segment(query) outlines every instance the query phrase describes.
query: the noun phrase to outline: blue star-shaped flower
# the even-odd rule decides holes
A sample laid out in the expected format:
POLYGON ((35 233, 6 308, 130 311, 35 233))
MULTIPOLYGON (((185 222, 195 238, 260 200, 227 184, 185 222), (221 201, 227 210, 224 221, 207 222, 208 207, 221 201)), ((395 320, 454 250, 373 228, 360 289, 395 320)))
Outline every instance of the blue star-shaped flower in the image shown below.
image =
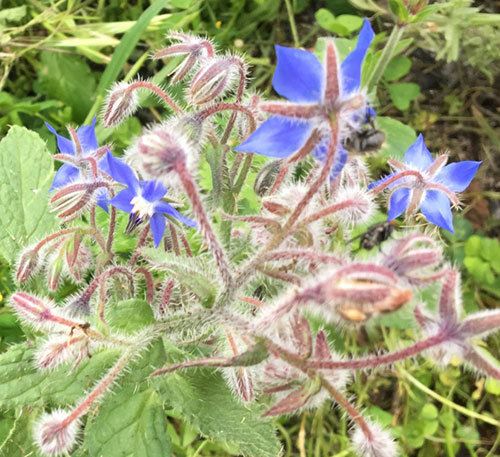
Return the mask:
MULTIPOLYGON (((97 116, 95 116, 91 125, 81 126, 76 132, 80 144, 82 155, 85 157, 91 156, 99 147, 95 133, 95 127, 97 116)), ((49 192, 64 186, 80 178, 80 170, 76 167, 65 162, 57 171, 49 192)), ((59 135, 53 127, 49 124, 45 123, 48 130, 56 136, 57 143, 60 153, 72 156, 76 156, 75 145, 71 140, 59 135)), ((107 191, 102 190, 98 192, 97 203, 107 212, 107 191)), ((107 162, 104 157, 98 164, 98 167, 108 174, 107 162)))
MULTIPOLYGON (((341 118, 344 110, 346 119, 363 118, 357 112, 365 109, 364 102, 358 93, 361 83, 361 67, 367 51, 374 37, 369 21, 365 19, 355 49, 343 60, 339 71, 333 42, 329 42, 327 46, 325 66, 321 64, 316 55, 308 51, 276 45, 277 64, 273 79, 273 86, 276 92, 294 103, 263 103, 260 108, 274 115, 268 119, 244 142, 237 147, 236 151, 256 153, 270 157, 283 158, 291 155, 302 148, 314 132, 321 137, 311 152, 316 159, 324 161, 329 147, 329 127, 333 119, 341 118)), ((331 178, 335 177, 342 169, 347 159, 347 153, 339 142, 334 164, 332 167, 331 178)))
POLYGON ((165 214, 171 215, 188 226, 193 227, 197 226, 196 222, 182 215, 174 208, 169 204, 161 200, 168 191, 162 184, 155 180, 147 181, 139 181, 132 169, 122 161, 114 156, 108 151, 106 158, 109 169, 109 173, 115 181, 120 182, 128 187, 120 192, 109 203, 113 206, 121 210, 130 214, 128 229, 129 231, 145 220, 149 220, 151 231, 153 235, 155 248, 159 245, 163 236, 166 227, 165 214))
POLYGON ((388 160, 395 172, 379 181, 370 184, 369 189, 375 189, 390 188, 388 220, 395 219, 406 211, 408 215, 415 213, 419 208, 426 219, 430 222, 453 233, 453 220, 450 202, 457 207, 459 202, 456 194, 466 189, 472 180, 481 162, 477 161, 465 161, 453 163, 446 165, 448 155, 438 156, 435 161, 424 142, 423 136, 420 135, 405 153, 404 162, 393 160, 388 160))

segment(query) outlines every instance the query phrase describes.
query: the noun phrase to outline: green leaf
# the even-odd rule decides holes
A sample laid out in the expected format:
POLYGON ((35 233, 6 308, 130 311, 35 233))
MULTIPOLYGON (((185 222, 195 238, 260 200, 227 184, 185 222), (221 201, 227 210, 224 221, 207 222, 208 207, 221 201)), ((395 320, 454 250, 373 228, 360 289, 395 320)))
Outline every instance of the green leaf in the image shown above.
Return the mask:
POLYGON ((26 16, 27 12, 27 6, 18 6, 20 7, 5 8, 0 11, 0 24, 7 22, 18 22, 26 16))
POLYGON ((481 247, 481 237, 477 235, 471 235, 465 243, 464 247, 465 255, 468 256, 478 256, 480 255, 481 247))
POLYGON ((337 17, 336 19, 338 23, 348 29, 349 33, 350 34, 360 29, 363 23, 363 18, 359 16, 347 14, 344 14, 337 17))
POLYGON ((81 57, 74 55, 50 52, 42 52, 41 57, 41 64, 38 70, 38 80, 43 93, 49 98, 61 100, 72 108, 72 116, 74 121, 78 123, 82 123, 92 105, 96 85, 94 77, 87 63, 81 57))
POLYGON ((500 381, 492 378, 489 378, 486 382, 485 386, 485 390, 490 394, 498 396, 500 396, 500 381))
POLYGON ((384 77, 387 81, 391 82, 399 79, 406 75, 409 71, 411 67, 412 63, 408 57, 400 56, 395 56, 389 63, 384 72, 384 77))
POLYGON ((377 116, 377 127, 386 133, 386 140, 379 153, 386 158, 393 158, 398 160, 402 160, 405 152, 416 140, 417 136, 414 130, 410 127, 394 119, 387 117, 377 116))
POLYGON ((399 109, 403 111, 409 108, 411 101, 415 100, 420 94, 420 88, 418 84, 414 83, 396 83, 389 86, 389 92, 392 101, 395 106, 399 109))
POLYGON ((44 141, 34 132, 30 131, 23 127, 13 126, 0 143, 0 206, 2 210, 2 221, 0 225, 0 255, 10 262, 14 262, 17 254, 23 247, 45 235, 49 232, 58 228, 58 224, 55 219, 48 211, 48 193, 53 177, 53 163, 44 141))
POLYGON ((79 366, 70 374, 71 365, 66 365, 48 373, 39 371, 34 362, 35 348, 24 343, 13 346, 6 352, 0 355, 0 408, 5 409, 27 406, 31 407, 44 405, 50 403, 63 406, 76 401, 81 398, 83 393, 89 390, 99 378, 113 363, 116 359, 116 352, 108 350, 93 354, 92 358, 83 360, 79 366))
POLYGON ((177 256, 173 253, 163 252, 157 249, 149 248, 140 250, 146 259, 147 258, 156 269, 168 272, 172 277, 185 286, 200 299, 202 305, 206 307, 211 307, 215 300, 217 292, 215 285, 217 281, 213 266, 209 261, 207 257, 198 256, 185 258, 177 256))
POLYGON ((397 17, 399 21, 405 22, 408 18, 408 11, 406 6, 403 2, 403 0, 389 0, 389 7, 393 14, 397 17))
POLYGON ((417 14, 412 17, 410 21, 411 23, 422 22, 424 21, 430 16, 437 12, 445 6, 447 6, 444 4, 431 4, 433 5, 428 5, 421 9, 417 14))
POLYGON ((425 420, 433 420, 437 418, 438 416, 438 411, 436 407, 432 404, 428 403, 423 406, 420 413, 420 417, 425 420))
POLYGON ((131 299, 109 304, 106 313, 106 318, 112 328, 126 334, 130 334, 135 333, 146 326, 156 322, 151 307, 147 301, 138 299, 131 299))
POLYGON ((315 13, 315 18, 319 25, 324 29, 342 36, 348 36, 350 32, 346 26, 341 24, 329 10, 322 8, 315 13))
POLYGON ((40 412, 39 409, 26 408, 20 411, 12 411, 6 412, 4 417, 0 421, 0 455, 3 457, 43 457, 33 442, 33 428, 40 412))
POLYGON ((167 433, 167 420, 162 407, 162 401, 156 392, 144 385, 138 390, 134 384, 130 384, 109 396, 99 405, 97 416, 93 418, 87 426, 85 432, 84 448, 93 456, 120 457, 167 457, 171 455, 171 446, 170 439, 167 433))
POLYGON ((238 454, 257 457, 275 457, 279 454, 281 446, 275 435, 275 430, 271 422, 260 418, 264 410, 256 405, 244 405, 237 400, 220 375, 203 369, 193 372, 175 373, 152 379, 153 386, 158 392, 164 401, 182 414, 185 419, 202 434, 213 440, 230 443, 238 448, 238 454))

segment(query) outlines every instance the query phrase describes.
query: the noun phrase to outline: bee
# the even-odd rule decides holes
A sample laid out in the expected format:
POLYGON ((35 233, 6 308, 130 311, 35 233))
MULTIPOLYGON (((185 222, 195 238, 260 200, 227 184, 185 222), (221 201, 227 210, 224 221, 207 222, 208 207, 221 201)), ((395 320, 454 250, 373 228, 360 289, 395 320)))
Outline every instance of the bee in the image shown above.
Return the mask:
POLYGON ((360 248, 370 250, 379 245, 390 237, 394 230, 396 226, 395 221, 383 221, 385 222, 377 223, 372 225, 363 233, 349 240, 349 244, 357 239, 360 239, 360 248))
POLYGON ((257 195, 261 197, 265 196, 272 188, 275 182, 278 175, 283 168, 284 164, 284 160, 274 160, 264 165, 258 174, 255 181, 254 186, 254 190, 257 195))
POLYGON ((367 113, 366 120, 362 125, 359 130, 353 130, 352 134, 344 141, 344 146, 348 151, 361 153, 374 152, 378 151, 382 146, 385 140, 386 136, 383 131, 376 129, 373 114, 367 113))

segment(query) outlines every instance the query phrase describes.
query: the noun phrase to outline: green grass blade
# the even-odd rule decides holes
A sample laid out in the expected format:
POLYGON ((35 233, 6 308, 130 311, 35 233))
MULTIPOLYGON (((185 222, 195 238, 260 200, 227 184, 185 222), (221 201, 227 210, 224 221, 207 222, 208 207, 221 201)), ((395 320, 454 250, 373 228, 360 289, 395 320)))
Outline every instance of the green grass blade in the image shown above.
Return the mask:
POLYGON ((136 22, 134 26, 127 31, 114 51, 113 56, 108 66, 106 67, 96 91, 96 98, 95 102, 87 116, 84 124, 89 124, 92 118, 97 112, 107 90, 118 77, 124 65, 138 42, 140 37, 154 17, 164 8, 169 5, 169 0, 157 0, 144 11, 136 22))

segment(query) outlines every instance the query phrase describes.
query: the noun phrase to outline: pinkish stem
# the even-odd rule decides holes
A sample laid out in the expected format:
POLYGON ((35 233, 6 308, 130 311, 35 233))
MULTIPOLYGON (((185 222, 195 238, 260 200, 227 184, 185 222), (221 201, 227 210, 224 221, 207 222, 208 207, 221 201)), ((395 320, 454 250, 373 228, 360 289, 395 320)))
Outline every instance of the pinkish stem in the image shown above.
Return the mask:
POLYGON ((137 81, 130 84, 126 91, 131 92, 136 89, 143 88, 149 89, 159 96, 162 100, 176 112, 180 114, 184 114, 184 110, 164 91, 156 85, 151 83, 147 81, 137 81))

